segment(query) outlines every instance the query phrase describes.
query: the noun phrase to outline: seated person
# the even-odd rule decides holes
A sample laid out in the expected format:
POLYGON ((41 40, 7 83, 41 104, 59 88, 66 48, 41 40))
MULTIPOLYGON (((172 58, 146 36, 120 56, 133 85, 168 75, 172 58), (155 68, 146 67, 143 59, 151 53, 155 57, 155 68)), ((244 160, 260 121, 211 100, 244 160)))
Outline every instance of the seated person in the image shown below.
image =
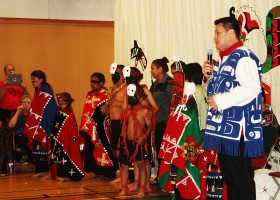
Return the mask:
POLYGON ((32 153, 27 144, 28 140, 24 135, 24 129, 26 121, 27 116, 30 111, 31 107, 31 99, 29 95, 23 95, 20 99, 20 105, 12 116, 8 123, 8 127, 13 129, 15 134, 15 141, 16 145, 15 156, 16 161, 19 162, 22 157, 22 153, 24 150, 27 156, 27 161, 32 162, 32 153))

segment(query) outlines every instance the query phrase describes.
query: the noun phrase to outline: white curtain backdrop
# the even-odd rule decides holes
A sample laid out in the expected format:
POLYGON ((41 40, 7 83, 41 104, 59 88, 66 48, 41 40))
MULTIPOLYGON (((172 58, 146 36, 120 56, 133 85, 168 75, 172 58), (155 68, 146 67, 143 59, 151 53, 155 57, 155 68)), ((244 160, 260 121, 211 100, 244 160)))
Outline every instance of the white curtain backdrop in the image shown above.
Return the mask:
MULTIPOLYGON (((242 0, 153 0, 116 0, 115 7, 115 58, 114 62, 130 66, 134 66, 134 60, 130 60, 130 50, 134 44, 134 40, 137 40, 139 46, 144 52, 148 60, 148 64, 147 68, 144 72, 144 78, 143 83, 151 85, 150 65, 153 60, 164 56, 168 58, 171 64, 174 62, 170 59, 174 55, 178 56, 181 60, 187 63, 193 62, 197 62, 202 65, 206 57, 207 49, 213 49, 214 53, 213 57, 217 58, 218 55, 213 42, 214 24, 215 20, 222 17, 229 16, 229 11, 231 7, 235 7, 235 15, 237 16, 244 11, 250 13, 252 20, 256 20, 260 25, 260 29, 253 30, 248 34, 247 39, 244 45, 253 51, 259 58, 261 63, 265 62, 267 50, 265 40, 266 20, 266 16, 270 9, 280 5, 280 0, 242 0)), ((280 120, 280 104, 277 98, 280 97, 280 90, 279 67, 278 67, 263 75, 263 80, 271 86, 272 92, 272 107, 278 119, 280 120)))

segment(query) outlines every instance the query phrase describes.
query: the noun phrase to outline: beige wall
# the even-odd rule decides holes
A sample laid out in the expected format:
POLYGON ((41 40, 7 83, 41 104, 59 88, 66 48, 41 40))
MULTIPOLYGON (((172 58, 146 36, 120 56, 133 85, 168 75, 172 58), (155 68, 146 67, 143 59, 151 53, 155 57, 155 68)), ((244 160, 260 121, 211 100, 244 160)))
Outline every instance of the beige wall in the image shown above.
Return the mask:
POLYGON ((113 21, 114 10, 115 0, 0 0, 0 17, 12 18, 45 19, 50 19, 73 20, 80 20, 103 21, 113 21))
MULTIPOLYGON (((114 22, 97 22, 49 20, 13 19, 8 19, 0 18, 0 46, 1 50, 0 57, 0 71, 4 65, 10 63, 15 65, 17 73, 22 73, 24 82, 26 83, 31 94, 33 97, 34 91, 31 84, 30 73, 34 70, 39 69, 44 71, 47 76, 47 80, 53 88, 55 93, 66 91, 70 93, 75 100, 73 106, 76 116, 78 124, 80 123, 81 114, 86 93, 90 88, 90 75, 94 72, 98 71, 105 74, 106 80, 105 86, 109 87, 112 83, 109 74, 109 65, 113 62, 114 50, 114 22)), ((1 81, 5 76, 2 70, 0 76, 1 81)))

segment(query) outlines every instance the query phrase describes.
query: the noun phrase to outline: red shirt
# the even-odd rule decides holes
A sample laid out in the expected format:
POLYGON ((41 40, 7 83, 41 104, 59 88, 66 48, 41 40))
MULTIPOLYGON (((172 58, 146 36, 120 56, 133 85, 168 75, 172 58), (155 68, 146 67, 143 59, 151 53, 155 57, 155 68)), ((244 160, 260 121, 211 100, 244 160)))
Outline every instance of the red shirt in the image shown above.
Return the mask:
MULTIPOLYGON (((0 108, 6 110, 16 110, 20 104, 20 98, 24 95, 24 91, 22 87, 17 85, 8 85, 4 86, 4 94, 3 98, 0 102, 0 108)), ((0 82, 0 87, 2 87, 3 83, 3 81, 0 82)))

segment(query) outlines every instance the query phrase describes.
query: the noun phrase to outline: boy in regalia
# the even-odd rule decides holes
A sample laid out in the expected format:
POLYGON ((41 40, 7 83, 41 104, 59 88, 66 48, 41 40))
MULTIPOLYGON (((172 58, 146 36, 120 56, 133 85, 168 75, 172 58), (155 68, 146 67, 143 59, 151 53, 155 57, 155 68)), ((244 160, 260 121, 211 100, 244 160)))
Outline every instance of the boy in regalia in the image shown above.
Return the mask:
POLYGON ((119 195, 122 196, 129 194, 129 190, 127 186, 128 170, 131 165, 136 164, 138 167, 140 175, 140 190, 136 197, 143 198, 145 195, 146 186, 145 188, 146 179, 146 173, 144 161, 148 159, 147 154, 147 145, 146 141, 147 137, 152 131, 152 110, 149 106, 141 105, 141 101, 147 97, 143 90, 141 86, 136 87, 133 83, 127 86, 128 103, 129 105, 126 110, 123 121, 122 128, 121 139, 120 152, 118 160, 121 164, 121 188, 122 190, 119 195))

